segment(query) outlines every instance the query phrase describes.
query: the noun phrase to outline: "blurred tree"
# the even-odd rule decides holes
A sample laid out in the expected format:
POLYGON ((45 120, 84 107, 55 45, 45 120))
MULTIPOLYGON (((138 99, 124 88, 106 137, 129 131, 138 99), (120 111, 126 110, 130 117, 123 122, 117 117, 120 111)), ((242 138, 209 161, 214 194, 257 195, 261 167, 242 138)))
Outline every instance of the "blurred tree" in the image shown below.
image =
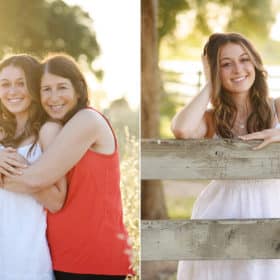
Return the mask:
POLYGON ((48 52, 57 52, 61 51, 66 52, 77 59, 82 55, 86 58, 89 65, 100 52, 98 44, 95 37, 95 34, 90 25, 92 21, 88 14, 77 6, 69 6, 61 0, 9 0, 0 0, 0 56, 8 52, 27 52, 37 55, 41 57, 48 52))
POLYGON ((159 44, 161 39, 165 36, 169 34, 175 29, 177 22, 176 18, 177 14, 183 11, 190 9, 190 6, 187 0, 171 0, 173 1, 165 0, 159 0, 158 7, 158 21, 157 25, 158 33, 158 38, 159 44))
MULTIPOLYGON (((160 84, 158 64, 157 38, 157 0, 142 0, 141 5, 141 19, 142 23, 141 42, 141 96, 142 94, 141 103, 141 134, 142 138, 155 138, 159 136, 159 108, 160 84)), ((143 219, 157 219, 166 218, 167 215, 161 182, 157 180, 151 181, 143 180, 141 190, 141 215, 143 219)))
MULTIPOLYGON (((194 36, 197 37, 207 36, 213 31, 209 23, 211 18, 213 20, 210 7, 214 5, 218 8, 227 8, 229 16, 226 22, 224 31, 231 31, 240 32, 253 39, 265 41, 268 37, 271 26, 275 20, 275 11, 272 6, 272 0, 238 0, 234 1, 230 0, 175 0, 171 1, 167 0, 159 0, 158 27, 159 41, 166 35, 173 36, 176 27, 178 14, 188 11, 195 11, 194 24, 192 30, 188 35, 189 39, 194 36)), ((186 29, 189 29, 190 22, 186 22, 186 29)), ((218 16, 221 16, 227 17, 226 13, 218 16)))
POLYGON ((276 11, 272 9, 272 0, 249 0, 235 1, 231 1, 219 0, 222 2, 228 2, 224 4, 230 5, 230 15, 228 23, 226 27, 227 31, 233 30, 242 33, 255 41, 263 41, 268 39, 271 27, 275 20, 275 13, 276 11))

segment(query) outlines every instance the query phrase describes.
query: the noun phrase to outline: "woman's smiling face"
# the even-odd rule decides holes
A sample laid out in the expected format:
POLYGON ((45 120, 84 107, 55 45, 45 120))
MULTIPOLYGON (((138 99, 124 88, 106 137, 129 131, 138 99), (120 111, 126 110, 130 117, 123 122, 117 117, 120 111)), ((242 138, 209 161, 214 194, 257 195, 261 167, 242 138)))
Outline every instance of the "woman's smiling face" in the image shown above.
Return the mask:
POLYGON ((252 86, 255 80, 255 67, 248 54, 239 44, 232 43, 228 43, 220 48, 220 52, 219 63, 220 73, 220 77, 223 88, 227 90, 230 94, 239 93, 248 93, 252 86))
POLYGON ((3 106, 11 113, 16 117, 18 116, 21 117, 27 116, 32 99, 28 89, 25 74, 23 70, 19 67, 11 65, 4 67, 0 72, 0 98, 3 106))
POLYGON ((70 80, 66 78, 46 72, 42 75, 40 93, 41 98, 41 102, 43 107, 49 116, 54 119, 62 120, 68 112, 72 110, 77 104, 77 95, 73 86, 70 80))

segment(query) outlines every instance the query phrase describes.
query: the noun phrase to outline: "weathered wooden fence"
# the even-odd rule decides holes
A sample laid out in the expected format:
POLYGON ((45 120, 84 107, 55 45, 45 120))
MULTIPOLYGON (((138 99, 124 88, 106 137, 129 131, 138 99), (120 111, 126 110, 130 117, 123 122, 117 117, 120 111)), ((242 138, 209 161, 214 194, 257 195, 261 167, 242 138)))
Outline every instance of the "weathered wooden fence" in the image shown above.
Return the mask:
MULTIPOLYGON (((151 221, 143 220, 141 228, 141 260, 214 259, 273 259, 280 258, 280 218, 274 219, 226 220, 157 220, 151 221)), ((255 151, 251 149, 260 142, 256 141, 245 142, 237 140, 142 140, 141 152, 141 180, 166 179, 264 179, 280 178, 280 144, 272 144, 261 150, 255 151)))

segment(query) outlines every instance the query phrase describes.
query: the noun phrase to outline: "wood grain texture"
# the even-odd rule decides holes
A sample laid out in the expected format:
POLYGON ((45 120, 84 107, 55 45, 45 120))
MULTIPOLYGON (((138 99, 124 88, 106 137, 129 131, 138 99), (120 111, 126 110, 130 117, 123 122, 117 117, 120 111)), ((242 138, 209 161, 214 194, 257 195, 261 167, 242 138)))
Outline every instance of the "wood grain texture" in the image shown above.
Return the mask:
POLYGON ((224 139, 202 139, 190 139, 186 140, 142 140, 141 151, 141 179, 199 179, 257 179, 280 178, 280 143, 275 143, 270 145, 263 149, 256 151, 251 149, 259 143, 259 141, 253 141, 245 142, 240 140, 224 139))
POLYGON ((172 221, 168 220, 154 221, 142 221, 141 234, 141 249, 142 247, 141 259, 145 261, 154 260, 193 260, 236 259, 275 259, 280 258, 280 219, 262 219, 260 220, 190 220, 172 221))

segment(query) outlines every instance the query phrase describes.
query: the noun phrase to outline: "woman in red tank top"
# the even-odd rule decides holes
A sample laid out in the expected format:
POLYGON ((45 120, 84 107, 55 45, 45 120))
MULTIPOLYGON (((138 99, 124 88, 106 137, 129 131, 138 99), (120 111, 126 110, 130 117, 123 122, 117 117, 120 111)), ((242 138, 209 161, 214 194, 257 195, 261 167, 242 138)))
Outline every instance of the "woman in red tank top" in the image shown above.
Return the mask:
POLYGON ((63 209, 55 214, 48 213, 48 237, 56 279, 125 279, 126 275, 133 274, 129 260, 129 253, 131 249, 127 242, 128 236, 123 222, 123 218, 120 189, 119 185, 120 177, 118 149, 115 135, 107 119, 97 111, 88 107, 88 92, 85 80, 74 60, 70 57, 65 55, 55 55, 46 58, 42 64, 41 87, 41 102, 45 110, 51 119, 62 123, 64 127, 46 151, 35 164, 25 169, 22 175, 9 177, 5 182, 5 188, 15 191, 36 192, 41 190, 55 182, 67 173, 68 187, 67 198, 63 209))

